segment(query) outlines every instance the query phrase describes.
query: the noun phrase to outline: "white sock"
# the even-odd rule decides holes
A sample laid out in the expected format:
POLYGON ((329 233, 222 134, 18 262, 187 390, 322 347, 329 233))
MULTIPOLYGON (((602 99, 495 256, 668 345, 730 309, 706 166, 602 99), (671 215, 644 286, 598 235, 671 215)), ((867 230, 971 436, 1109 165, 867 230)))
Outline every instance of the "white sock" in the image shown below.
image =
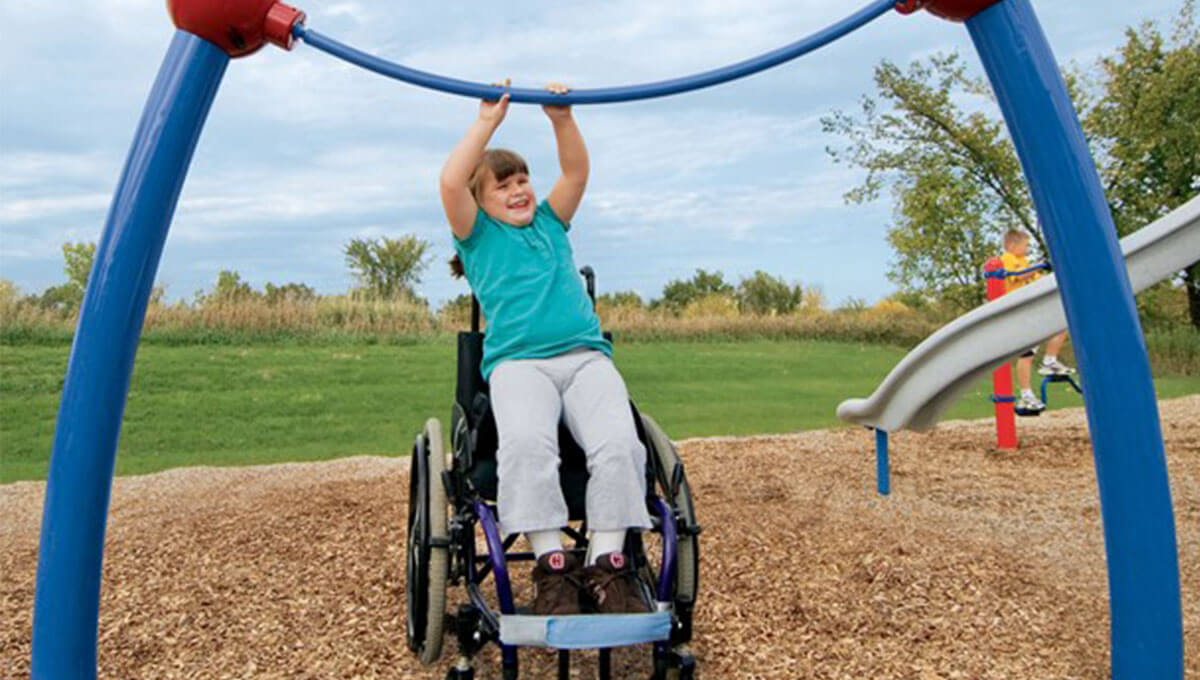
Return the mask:
POLYGON ((1022 397, 1035 398, 1035 396, 1031 389, 1022 389, 1021 394, 1022 397))
POLYGON ((1057 357, 1053 355, 1045 355, 1043 358, 1043 365, 1049 365, 1057 361, 1057 357))
POLYGON ((543 555, 551 552, 563 550, 561 532, 557 530, 540 530, 542 531, 526 532, 525 535, 530 544, 535 555, 540 558, 543 555))
POLYGON ((627 530, 617 530, 615 531, 593 531, 590 539, 587 562, 588 566, 593 565, 599 556, 612 552, 618 552, 623 549, 627 530))

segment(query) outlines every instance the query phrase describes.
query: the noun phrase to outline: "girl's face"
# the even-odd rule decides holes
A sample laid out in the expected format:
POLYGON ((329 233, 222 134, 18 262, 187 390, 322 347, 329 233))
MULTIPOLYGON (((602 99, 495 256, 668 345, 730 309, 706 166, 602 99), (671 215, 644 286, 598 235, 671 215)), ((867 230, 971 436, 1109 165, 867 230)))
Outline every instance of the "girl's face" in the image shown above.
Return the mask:
POLYGON ((517 226, 525 226, 532 222, 536 208, 535 196, 528 174, 517 172, 498 182, 490 170, 486 170, 482 182, 481 208, 490 216, 505 223, 517 226))

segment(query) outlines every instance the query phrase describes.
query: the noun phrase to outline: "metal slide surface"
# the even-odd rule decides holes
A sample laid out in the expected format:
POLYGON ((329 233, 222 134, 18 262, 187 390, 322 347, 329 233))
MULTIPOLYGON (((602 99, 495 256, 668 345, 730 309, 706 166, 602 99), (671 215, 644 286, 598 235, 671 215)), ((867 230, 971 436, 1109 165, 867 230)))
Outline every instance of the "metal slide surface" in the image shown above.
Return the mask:
MULTIPOLYGON (((987 376, 993 369, 1032 346, 1068 328, 1055 276, 1051 274, 959 317, 924 340, 902 359, 869 397, 849 399, 838 405, 837 414, 841 420, 891 432, 907 429, 920 432, 933 428, 947 408, 966 390, 987 376)), ((1133 289, 1136 293, 1200 260, 1200 196, 1196 196, 1169 214, 1120 241, 1133 289)))

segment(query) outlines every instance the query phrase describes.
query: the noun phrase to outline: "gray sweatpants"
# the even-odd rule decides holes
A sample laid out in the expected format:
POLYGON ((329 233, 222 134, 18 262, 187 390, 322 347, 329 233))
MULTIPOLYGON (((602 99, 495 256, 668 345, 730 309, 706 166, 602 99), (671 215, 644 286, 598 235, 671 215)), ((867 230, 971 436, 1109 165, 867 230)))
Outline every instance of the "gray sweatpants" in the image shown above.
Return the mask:
POLYGON ((645 505, 645 479, 646 451, 636 435, 626 387, 611 360, 603 352, 583 348, 545 359, 503 360, 490 375, 491 402, 498 433, 498 516, 505 532, 513 533, 557 529, 568 523, 568 510, 560 488, 557 428, 561 419, 585 453, 590 477, 585 499, 589 528, 600 532, 652 526, 645 505))

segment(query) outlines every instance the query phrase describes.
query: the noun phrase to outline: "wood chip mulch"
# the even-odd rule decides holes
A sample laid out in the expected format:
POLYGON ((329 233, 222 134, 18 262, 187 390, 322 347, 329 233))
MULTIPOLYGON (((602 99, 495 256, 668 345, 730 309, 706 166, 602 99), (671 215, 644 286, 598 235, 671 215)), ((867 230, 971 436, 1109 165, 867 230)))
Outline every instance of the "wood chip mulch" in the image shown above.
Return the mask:
MULTIPOLYGON (((1021 451, 997 453, 988 420, 944 423, 932 435, 901 434, 893 438, 893 494, 885 500, 874 493, 873 441, 868 432, 851 428, 768 437, 691 440, 680 445, 702 525, 701 592, 693 642, 701 677, 761 679, 1108 679, 1109 621, 1104 550, 1092 457, 1083 412, 1071 409, 1020 421, 1021 451)), ((443 679, 454 647, 449 637, 441 665, 426 669, 409 654, 404 643, 404 521, 407 503, 408 459, 362 457, 322 463, 240 468, 190 468, 115 480, 109 519, 99 635, 99 677, 123 680, 188 678, 443 679)), ((44 483, 16 483, 0 489, 0 678, 27 678, 38 536, 44 483)), ((1187 678, 1200 678, 1200 395, 1160 403, 1176 517, 1182 578, 1187 678)), ((643 647, 614 653, 614 678, 648 678, 649 650, 643 647)), ((552 653, 523 650, 522 678, 555 678, 552 653)), ((573 677, 595 678, 595 654, 578 654, 573 677)), ((497 654, 488 653, 476 677, 499 678, 497 654)))

